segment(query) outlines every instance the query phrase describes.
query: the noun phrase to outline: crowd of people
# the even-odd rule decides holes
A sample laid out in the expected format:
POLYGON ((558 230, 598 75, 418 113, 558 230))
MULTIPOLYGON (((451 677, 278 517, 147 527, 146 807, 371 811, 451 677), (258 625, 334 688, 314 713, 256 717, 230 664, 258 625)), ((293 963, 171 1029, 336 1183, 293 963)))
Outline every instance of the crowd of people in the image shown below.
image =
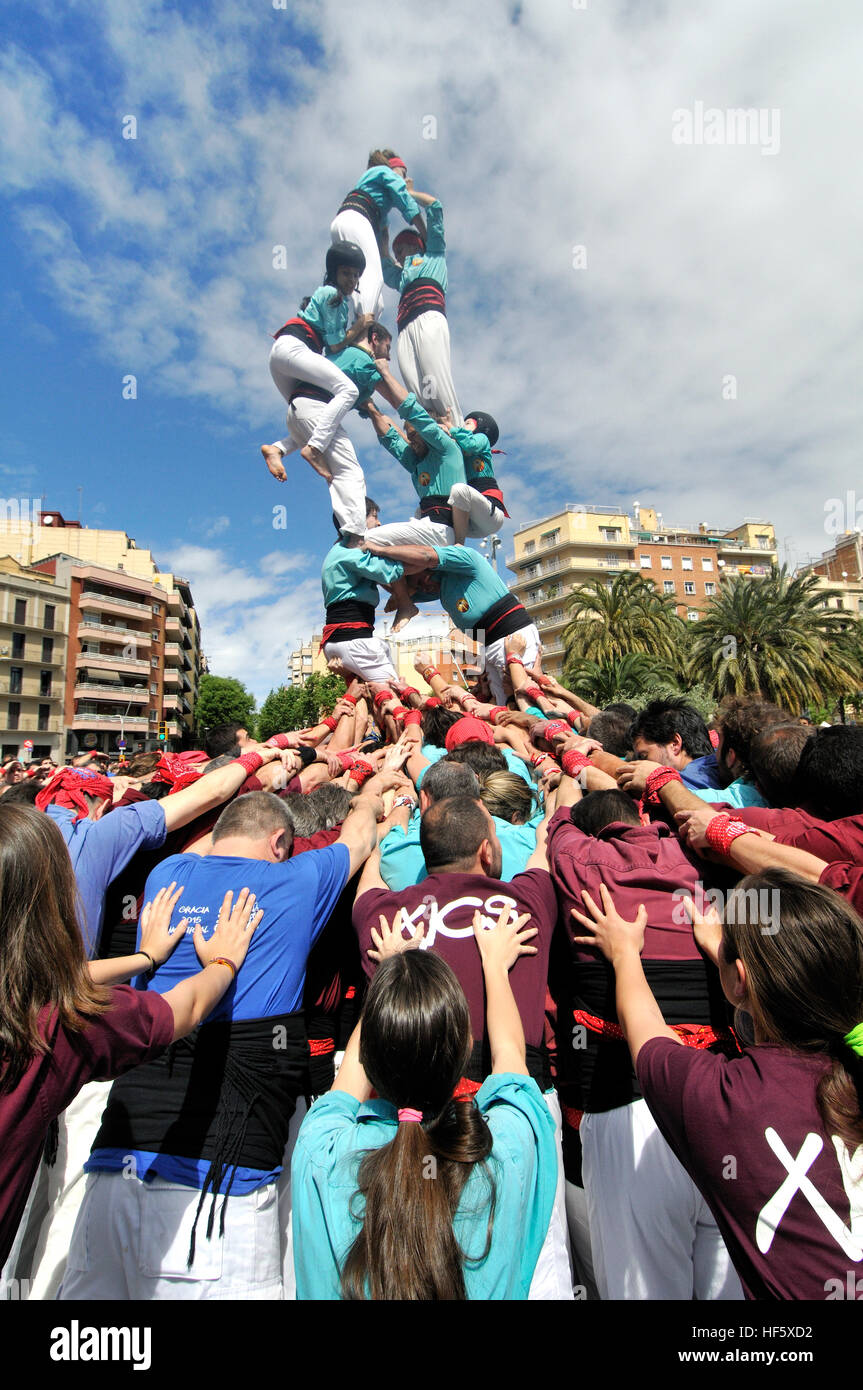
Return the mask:
POLYGON ((449 367, 442 212, 436 198, 415 192, 397 155, 379 150, 333 221, 327 280, 276 340, 270 367, 289 403, 288 438, 263 450, 276 478, 293 447, 328 481, 339 539, 324 561, 324 649, 346 692, 311 726, 257 742, 236 722, 210 731, 198 750, 134 755, 127 764, 4 771, 0 811, 0 1243, 3 1279, 37 1299, 631 1299, 827 1299, 841 1297, 863 1262, 863 729, 844 725, 816 728, 756 695, 724 700, 709 726, 685 697, 598 709, 544 672, 538 631, 485 559, 463 541, 499 526, 504 507, 490 464, 498 427, 480 411, 462 421, 449 367), (424 596, 438 596, 458 632, 481 640, 481 665, 455 684, 420 654, 416 686, 401 680, 374 622, 381 586, 401 624, 424 596), (381 526, 341 420, 358 402, 418 488, 419 513, 406 522, 381 526), (398 358, 408 391, 388 371, 389 336, 379 323, 384 283, 400 292, 398 358), (369 403, 375 388, 400 414, 404 435, 369 403), (389 248, 386 215, 394 207, 410 226, 389 248))

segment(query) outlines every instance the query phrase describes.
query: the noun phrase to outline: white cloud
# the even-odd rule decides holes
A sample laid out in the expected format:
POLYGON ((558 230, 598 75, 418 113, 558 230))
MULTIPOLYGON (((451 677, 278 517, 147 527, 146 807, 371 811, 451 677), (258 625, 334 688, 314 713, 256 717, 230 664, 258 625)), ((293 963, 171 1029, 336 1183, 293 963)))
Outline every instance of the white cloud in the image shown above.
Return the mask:
POLYGON ((230 528, 231 522, 230 517, 222 515, 214 519, 204 532, 205 538, 212 539, 226 531, 230 528))

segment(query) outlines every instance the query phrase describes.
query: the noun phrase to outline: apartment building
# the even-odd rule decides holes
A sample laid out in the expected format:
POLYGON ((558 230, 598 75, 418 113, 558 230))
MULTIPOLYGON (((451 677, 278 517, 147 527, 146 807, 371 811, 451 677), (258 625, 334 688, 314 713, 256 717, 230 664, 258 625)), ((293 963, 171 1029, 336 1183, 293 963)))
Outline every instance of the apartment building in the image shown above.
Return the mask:
POLYGON ((863 536, 860 531, 851 531, 838 537, 835 546, 809 565, 802 567, 803 573, 813 573, 819 577, 819 586, 834 591, 833 606, 860 616, 863 611, 863 536))
POLYGON ((30 575, 31 582, 51 585, 65 596, 66 623, 61 677, 62 707, 58 712, 67 735, 61 754, 94 749, 115 753, 121 740, 129 752, 158 746, 158 724, 166 722, 169 750, 191 738, 198 681, 206 666, 201 646, 200 626, 187 579, 158 569, 149 550, 142 549, 124 532, 85 528, 63 518, 62 513, 20 508, 20 515, 0 517, 0 554, 7 548, 6 571, 30 575))
MULTIPOLYGON (((402 679, 426 693, 430 693, 418 676, 413 664, 419 651, 431 654, 440 673, 449 682, 460 682, 459 671, 475 652, 475 645, 459 634, 457 641, 450 642, 449 637, 451 626, 448 616, 442 612, 423 614, 423 635, 418 635, 413 624, 397 635, 387 634, 385 639, 389 644, 397 674, 402 679)), ((308 643, 303 644, 290 654, 288 661, 288 685, 302 687, 311 674, 327 674, 328 668, 326 659, 320 651, 321 634, 315 634, 308 643)))
POLYGON ((49 757, 62 761, 65 751, 64 698, 70 606, 68 591, 49 575, 32 572, 10 556, 0 556, 0 723, 3 760, 12 757, 28 760, 49 757))
POLYGON ((768 521, 748 520, 730 530, 709 527, 705 522, 690 528, 665 524, 660 513, 635 503, 632 515, 616 508, 569 503, 563 511, 521 527, 514 535, 515 551, 506 564, 517 577, 510 586, 536 622, 545 646, 547 670, 556 676, 562 672, 564 656, 563 631, 571 619, 570 600, 573 590, 591 579, 603 578, 610 586, 617 574, 629 571, 650 579, 660 592, 675 597, 678 616, 693 622, 724 580, 735 574, 755 578, 768 574, 777 557, 774 528, 768 521))

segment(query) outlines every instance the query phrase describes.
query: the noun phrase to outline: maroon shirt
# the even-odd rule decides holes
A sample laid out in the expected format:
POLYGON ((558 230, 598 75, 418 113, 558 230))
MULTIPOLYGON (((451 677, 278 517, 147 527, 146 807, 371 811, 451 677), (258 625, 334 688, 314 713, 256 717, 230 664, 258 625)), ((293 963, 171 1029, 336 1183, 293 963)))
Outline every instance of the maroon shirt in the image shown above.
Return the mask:
POLYGON ((400 907, 411 917, 411 931, 422 921, 426 928, 423 949, 432 949, 446 960, 460 981, 470 1007, 472 1032, 476 1040, 485 1039, 485 993, 481 960, 471 924, 478 907, 492 926, 496 924, 503 905, 509 905, 511 915, 529 913, 539 933, 530 943, 537 947, 537 955, 519 957, 509 974, 528 1047, 540 1048, 543 1043, 549 948, 558 910, 551 878, 545 869, 534 869, 518 874, 506 884, 481 874, 439 873, 430 875, 420 883, 396 892, 374 889, 363 894, 354 905, 353 921, 359 940, 363 968, 370 978, 377 966, 366 954, 372 945, 371 928, 378 929, 381 914, 391 922, 400 907))
POLYGON ((828 821, 819 819, 799 808, 728 808, 734 818, 774 836, 778 842, 800 848, 828 862, 836 860, 852 860, 863 861, 863 814, 828 821))
POLYGON ((641 1048, 636 1066, 640 1083, 656 1124, 710 1205, 748 1298, 814 1300, 845 1296, 848 1270, 863 1275, 863 1147, 857 1151, 856 1183, 852 1174, 852 1158, 840 1140, 825 1130, 816 1103, 816 1086, 827 1065, 824 1056, 806 1056, 773 1046, 757 1045, 733 1059, 680 1046, 668 1039, 654 1038, 641 1048), (826 1202, 822 1216, 815 1208, 826 1202))
POLYGON ((38 1165, 47 1129, 87 1082, 111 1079, 156 1056, 173 1041, 174 1023, 171 1007, 157 992, 138 992, 125 985, 112 988, 113 1004, 105 1013, 89 1020, 83 1032, 76 1033, 63 1030, 47 1008, 40 1013, 39 1028, 52 1050, 34 1058, 12 1093, 0 1093, 0 1267, 8 1256, 38 1165))
POLYGON ((820 877, 819 882, 846 897, 857 913, 863 918, 863 864, 855 864, 839 861, 835 861, 828 864, 820 877))

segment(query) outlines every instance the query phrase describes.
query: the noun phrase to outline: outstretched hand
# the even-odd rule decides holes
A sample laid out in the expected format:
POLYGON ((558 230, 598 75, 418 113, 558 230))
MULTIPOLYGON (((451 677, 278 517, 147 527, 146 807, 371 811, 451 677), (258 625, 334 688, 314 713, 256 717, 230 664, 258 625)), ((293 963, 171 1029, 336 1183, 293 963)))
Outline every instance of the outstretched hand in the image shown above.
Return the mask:
POLYGON ((647 912, 644 904, 639 905, 635 921, 628 921, 618 913, 610 893, 605 884, 600 884, 601 908, 586 890, 582 894, 582 899, 589 915, 584 915, 573 908, 570 915, 590 931, 592 935, 573 938, 575 944, 590 947, 597 947, 612 964, 620 955, 633 950, 639 955, 644 946, 644 931, 647 924, 647 912))

